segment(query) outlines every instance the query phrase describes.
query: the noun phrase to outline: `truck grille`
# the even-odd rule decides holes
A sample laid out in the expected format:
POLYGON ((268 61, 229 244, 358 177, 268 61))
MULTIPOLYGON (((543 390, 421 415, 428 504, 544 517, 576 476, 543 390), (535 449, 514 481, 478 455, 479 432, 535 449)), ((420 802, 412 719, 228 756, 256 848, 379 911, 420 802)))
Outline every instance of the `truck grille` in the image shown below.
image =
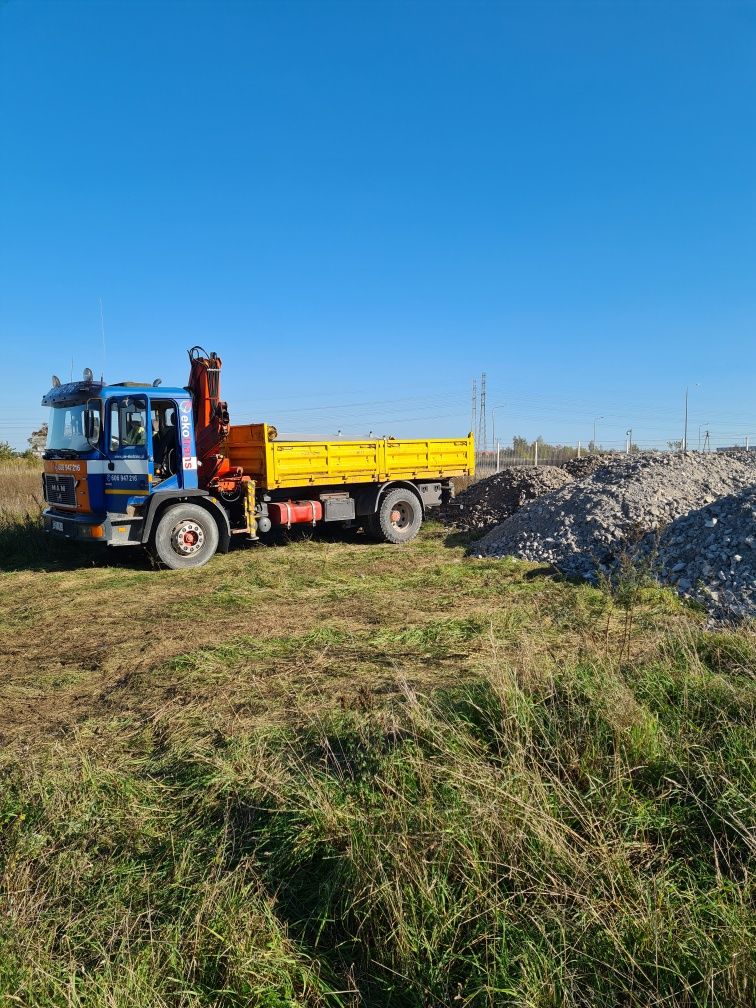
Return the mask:
POLYGON ((51 504, 68 505, 76 506, 75 480, 73 476, 60 475, 56 474, 45 474, 45 498, 47 502, 51 504))

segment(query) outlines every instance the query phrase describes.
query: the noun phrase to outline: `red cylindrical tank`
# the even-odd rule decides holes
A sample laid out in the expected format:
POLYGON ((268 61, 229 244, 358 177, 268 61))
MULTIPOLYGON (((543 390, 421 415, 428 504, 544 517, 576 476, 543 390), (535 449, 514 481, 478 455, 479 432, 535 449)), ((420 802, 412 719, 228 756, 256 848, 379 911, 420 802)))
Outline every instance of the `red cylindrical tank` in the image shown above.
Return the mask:
POLYGON ((273 525, 281 525, 288 526, 299 523, 306 523, 313 524, 322 519, 323 513, 322 503, 318 500, 294 501, 268 503, 268 514, 273 525))

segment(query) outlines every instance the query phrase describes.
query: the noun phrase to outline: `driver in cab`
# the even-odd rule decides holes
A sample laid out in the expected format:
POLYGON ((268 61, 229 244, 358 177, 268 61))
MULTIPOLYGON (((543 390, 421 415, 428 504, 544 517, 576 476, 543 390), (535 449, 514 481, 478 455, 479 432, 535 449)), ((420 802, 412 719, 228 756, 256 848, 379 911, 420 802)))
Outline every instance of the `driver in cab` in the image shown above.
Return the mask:
POLYGON ((132 419, 126 439, 125 444, 129 446, 144 446, 146 443, 146 432, 143 419, 139 416, 132 417, 132 419))

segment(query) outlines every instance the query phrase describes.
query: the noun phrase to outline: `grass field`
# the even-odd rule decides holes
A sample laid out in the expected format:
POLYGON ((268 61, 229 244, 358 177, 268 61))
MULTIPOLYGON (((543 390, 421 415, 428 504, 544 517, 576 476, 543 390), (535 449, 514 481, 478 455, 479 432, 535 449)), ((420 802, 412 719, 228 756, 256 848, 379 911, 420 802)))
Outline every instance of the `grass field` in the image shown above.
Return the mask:
POLYGON ((35 518, 37 473, 0 471, 0 740, 0 1005, 126 1008, 381 1006, 745 1006, 754 1003, 753 831, 756 634, 752 628, 708 633, 702 616, 666 591, 627 584, 614 593, 562 580, 551 571, 516 562, 468 560, 463 538, 430 524, 416 542, 401 548, 323 537, 233 552, 194 572, 156 571, 141 553, 79 549, 43 540, 35 518))

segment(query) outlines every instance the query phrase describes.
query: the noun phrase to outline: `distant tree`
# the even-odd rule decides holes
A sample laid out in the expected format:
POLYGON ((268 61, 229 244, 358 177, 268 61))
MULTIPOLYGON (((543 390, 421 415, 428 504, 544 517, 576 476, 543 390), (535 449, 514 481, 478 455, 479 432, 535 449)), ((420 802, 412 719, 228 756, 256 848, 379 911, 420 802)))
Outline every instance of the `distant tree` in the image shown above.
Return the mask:
POLYGON ((512 439, 512 446, 500 449, 500 460, 506 463, 507 460, 534 460, 536 442, 538 446, 539 460, 559 464, 577 456, 577 447, 570 445, 547 443, 541 434, 533 442, 520 435, 515 435, 512 439))
POLYGON ((682 439, 677 439, 675 440, 669 440, 667 443, 668 449, 671 451, 679 451, 682 449, 683 441, 682 439))
POLYGON ((41 457, 46 444, 48 432, 48 423, 43 423, 41 427, 32 433, 28 440, 29 449, 24 454, 31 458, 37 458, 41 457))
POLYGON ((512 447, 503 449, 506 451, 510 451, 515 455, 524 455, 528 449, 528 442, 518 434, 516 434, 512 439, 512 447))
POLYGON ((22 452, 14 450, 8 441, 0 441, 0 461, 37 461, 41 456, 44 449, 47 437, 47 424, 43 424, 41 428, 33 433, 27 440, 29 448, 22 452))

